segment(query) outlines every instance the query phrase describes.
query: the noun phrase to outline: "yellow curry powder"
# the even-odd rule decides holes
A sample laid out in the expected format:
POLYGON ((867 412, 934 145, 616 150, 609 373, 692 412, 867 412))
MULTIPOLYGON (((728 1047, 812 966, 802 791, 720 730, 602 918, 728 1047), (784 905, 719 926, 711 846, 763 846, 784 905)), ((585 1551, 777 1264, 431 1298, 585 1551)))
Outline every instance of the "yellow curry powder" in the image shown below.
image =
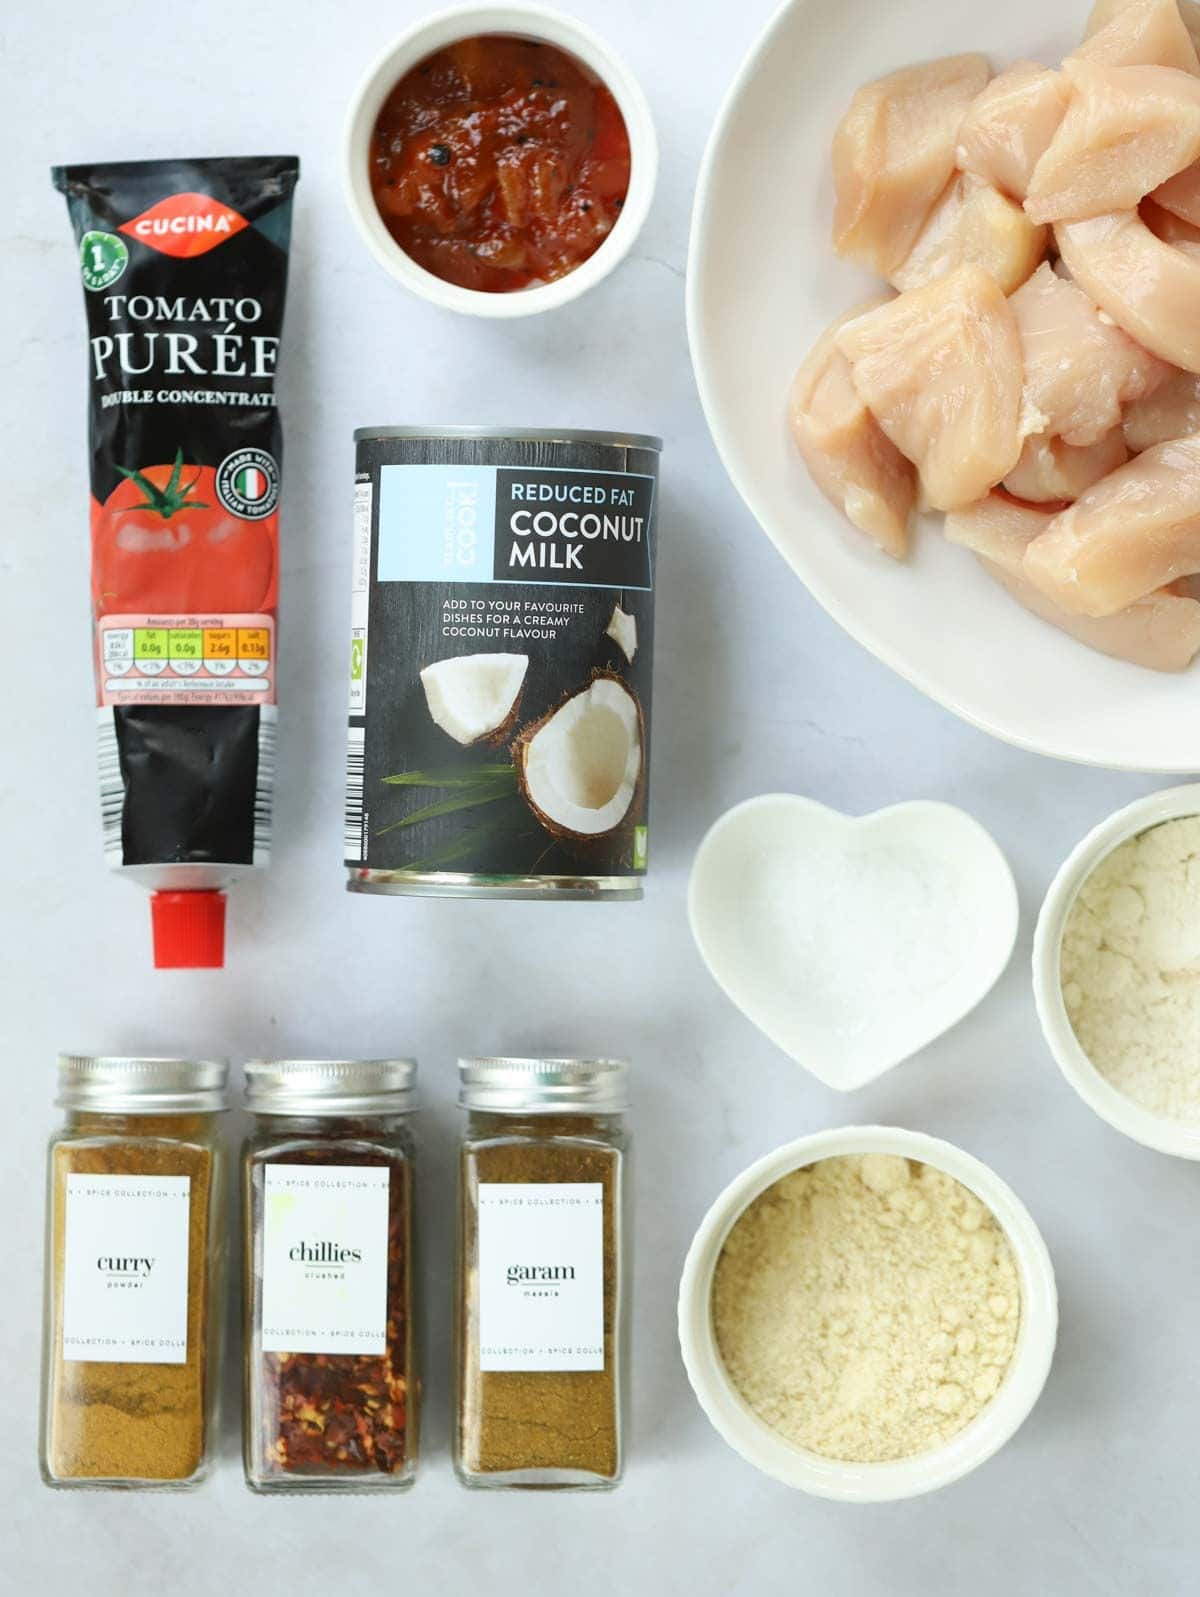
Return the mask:
POLYGON ((51 1232, 52 1314, 46 1418, 46 1468, 52 1480, 183 1481, 197 1473, 205 1458, 208 1370, 210 1228, 214 1173, 210 1115, 119 1116, 81 1113, 74 1118, 66 1139, 54 1144, 51 1154, 51 1232), (67 1360, 62 1357, 68 1175, 186 1176, 190 1181, 187 1334, 187 1362, 176 1364, 67 1360))

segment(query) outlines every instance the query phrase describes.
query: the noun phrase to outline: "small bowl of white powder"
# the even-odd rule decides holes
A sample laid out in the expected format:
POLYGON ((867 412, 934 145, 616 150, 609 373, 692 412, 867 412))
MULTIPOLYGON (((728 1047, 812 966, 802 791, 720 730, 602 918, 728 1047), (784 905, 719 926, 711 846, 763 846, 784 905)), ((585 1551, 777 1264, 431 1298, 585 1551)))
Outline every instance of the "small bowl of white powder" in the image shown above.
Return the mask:
POLYGON ((1146 1146, 1181 1157, 1200 1160, 1200 783, 1161 791, 1127 806, 1094 829, 1076 848, 1059 871, 1045 899, 1035 937, 1033 967, 1035 997, 1043 1031, 1061 1071, 1083 1099, 1109 1124, 1146 1146))
POLYGON ((1058 1326, 1053 1267, 1034 1221, 1009 1187, 991 1170, 950 1143, 897 1128, 865 1127, 824 1132, 792 1142, 760 1160, 727 1186, 702 1222, 685 1262, 679 1297, 679 1337, 689 1381, 707 1417, 728 1444, 766 1474, 815 1495, 847 1501, 887 1501, 919 1495, 950 1483, 980 1465, 1013 1435, 1035 1404, 1050 1369, 1058 1326))

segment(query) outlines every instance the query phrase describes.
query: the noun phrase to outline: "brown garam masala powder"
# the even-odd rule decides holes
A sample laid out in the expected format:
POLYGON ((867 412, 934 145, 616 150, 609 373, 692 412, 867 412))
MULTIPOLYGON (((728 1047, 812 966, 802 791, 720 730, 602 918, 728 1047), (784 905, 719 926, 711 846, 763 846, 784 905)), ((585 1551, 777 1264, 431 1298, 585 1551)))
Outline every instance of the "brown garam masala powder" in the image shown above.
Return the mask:
POLYGON ((501 1113, 472 1111, 460 1163, 460 1268, 456 1309, 457 1415, 456 1462, 461 1479, 472 1485, 603 1486, 615 1484, 621 1472, 624 1302, 622 1198, 626 1145, 618 1114, 501 1113), (507 1335, 501 1347, 485 1328, 488 1357, 481 1356, 481 1328, 487 1323, 489 1293, 503 1300, 494 1312, 507 1335), (581 1294, 595 1291, 596 1343, 580 1336, 581 1294), (488 1196, 496 1237, 486 1258, 481 1249, 481 1188, 488 1196))

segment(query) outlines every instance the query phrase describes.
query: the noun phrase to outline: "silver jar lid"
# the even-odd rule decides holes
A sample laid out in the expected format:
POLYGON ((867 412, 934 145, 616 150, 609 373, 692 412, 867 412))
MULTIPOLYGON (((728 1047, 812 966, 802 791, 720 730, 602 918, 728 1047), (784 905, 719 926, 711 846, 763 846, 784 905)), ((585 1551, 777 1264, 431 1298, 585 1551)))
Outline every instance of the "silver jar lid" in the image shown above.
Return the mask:
POLYGON ((251 1111, 265 1114, 318 1116, 405 1112, 409 1108, 418 1066, 412 1059, 297 1059, 261 1060, 249 1061, 245 1067, 245 1103, 251 1111))
POLYGON ((227 1106, 228 1061, 220 1059, 210 1060, 63 1055, 58 1058, 58 1105, 65 1108, 115 1114, 178 1114, 223 1111, 227 1106))
POLYGON ((477 1057, 460 1059, 459 1103, 462 1107, 502 1113, 619 1113, 628 1106, 628 1061, 614 1059, 477 1057))

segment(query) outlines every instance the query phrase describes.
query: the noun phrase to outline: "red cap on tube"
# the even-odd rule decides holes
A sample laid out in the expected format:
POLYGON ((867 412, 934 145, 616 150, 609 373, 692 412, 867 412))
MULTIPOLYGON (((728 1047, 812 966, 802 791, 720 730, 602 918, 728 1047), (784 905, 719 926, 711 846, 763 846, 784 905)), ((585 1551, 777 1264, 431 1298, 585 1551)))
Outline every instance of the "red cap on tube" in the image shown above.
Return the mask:
POLYGON ((151 894, 151 906, 155 968, 161 969, 176 968, 222 968, 224 961, 225 894, 216 890, 194 890, 190 891, 161 891, 151 894))

